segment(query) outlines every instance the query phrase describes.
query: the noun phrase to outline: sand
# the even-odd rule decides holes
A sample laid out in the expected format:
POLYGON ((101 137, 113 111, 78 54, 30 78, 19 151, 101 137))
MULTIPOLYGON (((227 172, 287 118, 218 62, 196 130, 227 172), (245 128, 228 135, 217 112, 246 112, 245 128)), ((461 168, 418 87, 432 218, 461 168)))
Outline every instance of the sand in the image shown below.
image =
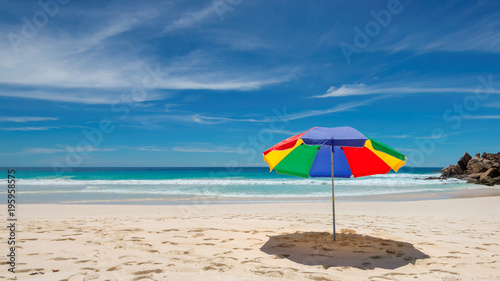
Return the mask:
MULTIPOLYGON (((449 280, 500 280, 500 197, 394 202, 337 202, 337 242, 332 241, 331 203, 300 203, 164 205, 18 205, 18 255, 17 274, 7 272, 8 265, 3 264, 0 279, 13 280, 82 280, 449 280)), ((7 254, 7 232, 5 228, 1 232, 0 242, 7 254)), ((2 254, 1 260, 4 264, 7 258, 2 254)))

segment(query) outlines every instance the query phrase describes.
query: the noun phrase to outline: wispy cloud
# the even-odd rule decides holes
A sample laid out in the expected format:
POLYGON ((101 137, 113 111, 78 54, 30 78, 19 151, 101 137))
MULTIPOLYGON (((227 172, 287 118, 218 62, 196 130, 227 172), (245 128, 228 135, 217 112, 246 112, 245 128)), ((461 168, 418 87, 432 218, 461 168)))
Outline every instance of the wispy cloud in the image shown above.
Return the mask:
POLYGON ((212 153, 238 153, 236 148, 225 146, 221 146, 215 145, 208 143, 195 143, 183 146, 165 147, 148 146, 138 147, 122 147, 120 148, 135 150, 143 151, 160 152, 189 152, 212 153))
POLYGON ((414 137, 410 134, 394 135, 382 135, 374 134, 369 136, 374 138, 381 139, 402 139, 410 138, 414 137))
POLYGON ((466 119, 500 119, 500 115, 471 115, 469 116, 465 116, 466 119))
POLYGON ((16 127, 6 127, 0 128, 0 130, 7 131, 45 131, 53 129, 57 129, 74 128, 81 128, 79 129, 90 128, 86 126, 72 125, 61 125, 59 126, 36 126, 16 127))
POLYGON ((302 133, 300 132, 296 132, 285 130, 269 130, 272 132, 278 134, 289 135, 291 136, 296 135, 302 133))
POLYGON ((39 126, 41 127, 20 127, 4 128, 0 128, 0 130, 9 131, 44 131, 52 129, 57 129, 61 127, 43 126, 39 126))
POLYGON ((496 35, 500 32, 500 20, 498 12, 482 17, 477 17, 472 21, 466 18, 461 18, 457 15, 453 22, 462 22, 467 24, 453 24, 454 30, 449 30, 450 26, 446 24, 437 25, 425 32, 418 32, 416 29, 415 32, 407 32, 407 36, 391 44, 380 45, 379 47, 391 51, 413 50, 419 52, 444 51, 453 52, 474 51, 496 53, 500 53, 500 37, 496 35))
MULTIPOLYGON (((71 103, 90 104, 98 105, 101 104, 116 104, 128 102, 132 102, 139 103, 149 101, 153 101, 162 100, 168 98, 169 94, 160 94, 152 92, 147 92, 147 95, 141 96, 134 96, 134 100, 130 98, 125 101, 122 97, 123 93, 119 92, 101 92, 103 91, 95 92, 81 92, 71 91, 71 93, 63 92, 59 90, 55 91, 29 91, 9 90, 11 91, 0 92, 0 96, 18 98, 42 100, 71 103)), ((130 92, 128 96, 133 96, 130 92)))
MULTIPOLYGON (((79 151, 80 148, 68 146, 63 146, 59 145, 59 146, 51 148, 38 148, 36 147, 26 148, 20 152, 15 154, 46 154, 65 153, 77 151, 79 151)), ((90 146, 86 147, 83 147, 82 150, 86 152, 99 152, 97 151, 106 152, 118 150, 115 148, 98 148, 90 146)))
POLYGON ((14 122, 23 123, 28 122, 47 121, 52 121, 59 120, 58 118, 52 117, 0 117, 0 122, 14 122))
POLYGON ((281 120, 285 121, 289 121, 301 119, 316 116, 352 110, 356 108, 370 104, 375 101, 384 97, 376 97, 359 102, 354 102, 342 104, 326 109, 314 110, 308 110, 296 113, 286 115, 280 118, 281 120))
POLYGON ((192 116, 194 122, 202 124, 217 124, 229 122, 245 122, 258 123, 269 122, 269 118, 258 119, 250 118, 232 118, 228 117, 208 116, 204 116, 200 114, 196 114, 192 116))
POLYGON ((232 62, 228 61, 224 54, 217 54, 203 50, 195 50, 185 55, 175 58, 166 66, 155 65, 154 70, 159 83, 153 87, 160 89, 191 90, 234 90, 241 91, 256 90, 266 86, 278 84, 289 81, 300 73, 300 68, 292 65, 280 66, 248 66, 244 69, 235 66, 232 62))
POLYGON ((173 151, 182 152, 187 152, 208 153, 238 153, 236 148, 229 147, 223 146, 217 146, 212 148, 206 147, 208 148, 193 146, 177 146, 172 149, 173 151))
MULTIPOLYGON (((277 116, 271 116, 267 115, 259 117, 251 116, 243 116, 238 118, 234 117, 212 115, 197 113, 193 114, 187 113, 173 113, 171 114, 162 114, 138 116, 131 117, 131 121, 140 123, 143 130, 145 128, 158 129, 162 128, 161 124, 168 121, 173 120, 180 122, 204 124, 207 125, 214 125, 233 122, 252 123, 267 123, 276 120, 277 116)), ((325 109, 309 110, 293 113, 286 113, 279 116, 279 121, 284 122, 335 113, 352 110, 362 106, 368 105, 377 100, 385 98, 385 96, 380 96, 358 102, 339 104, 333 107, 325 109)), ((277 133, 291 135, 296 134, 297 133, 281 130, 275 132, 277 133)))
POLYGON ((474 92, 483 93, 487 93, 500 94, 500 90, 479 89, 473 88, 447 87, 424 87, 416 85, 416 86, 408 85, 410 86, 399 86, 379 85, 369 86, 361 83, 359 84, 345 84, 339 87, 330 87, 325 94, 313 96, 313 98, 344 97, 343 96, 371 95, 378 94, 408 94, 431 93, 476 93, 474 92))
POLYGON ((166 26, 160 34, 167 34, 177 30, 187 29, 198 25, 210 17, 216 15, 213 6, 212 2, 209 2, 210 4, 198 10, 186 13, 179 18, 171 24, 166 26))

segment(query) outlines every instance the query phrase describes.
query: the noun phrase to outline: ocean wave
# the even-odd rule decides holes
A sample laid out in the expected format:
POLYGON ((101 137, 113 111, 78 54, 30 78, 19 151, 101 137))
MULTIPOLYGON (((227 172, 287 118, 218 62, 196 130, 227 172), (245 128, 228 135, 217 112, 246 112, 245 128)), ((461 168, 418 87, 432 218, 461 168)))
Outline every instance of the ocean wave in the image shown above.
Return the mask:
MULTIPOLYGON (((110 185, 149 186, 153 185, 168 186, 253 186, 299 185, 305 186, 326 185, 331 184, 331 180, 327 178, 317 179, 255 179, 235 179, 213 178, 200 178, 198 179, 173 179, 151 180, 146 179, 142 180, 84 180, 62 179, 24 179, 18 180, 19 185, 32 185, 55 186, 67 185, 106 186, 110 185)), ((360 186, 368 185, 379 186, 403 186, 465 183, 465 181, 457 179, 439 179, 425 180, 429 175, 404 174, 396 176, 393 174, 379 176, 350 179, 335 179, 335 185, 360 186)))

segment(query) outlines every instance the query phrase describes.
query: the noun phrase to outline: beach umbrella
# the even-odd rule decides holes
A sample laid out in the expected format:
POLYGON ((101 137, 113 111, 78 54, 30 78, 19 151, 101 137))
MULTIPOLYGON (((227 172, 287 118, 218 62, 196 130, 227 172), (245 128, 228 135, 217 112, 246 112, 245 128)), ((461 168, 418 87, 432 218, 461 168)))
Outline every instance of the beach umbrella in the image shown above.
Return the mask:
POLYGON ((315 127, 307 131, 284 140, 263 152, 264 159, 270 167, 270 172, 274 169, 277 173, 303 177, 331 177, 332 181, 333 236, 335 241, 335 208, 334 185, 334 177, 344 178, 368 176, 378 174, 386 174, 391 170, 398 171, 405 163, 407 157, 392 148, 380 142, 370 138, 350 126, 329 128, 323 127, 315 127))

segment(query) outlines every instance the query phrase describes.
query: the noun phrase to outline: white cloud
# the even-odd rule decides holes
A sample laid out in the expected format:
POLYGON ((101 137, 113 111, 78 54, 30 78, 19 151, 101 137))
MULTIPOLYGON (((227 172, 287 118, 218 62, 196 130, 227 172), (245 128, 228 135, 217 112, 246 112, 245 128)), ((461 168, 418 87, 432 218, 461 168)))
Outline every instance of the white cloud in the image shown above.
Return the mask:
POLYGON ((95 152, 100 152, 98 151, 105 152, 118 150, 115 148, 96 148, 91 146, 79 148, 78 147, 62 146, 60 145, 54 148, 40 148, 34 147, 30 148, 26 148, 22 151, 16 154, 47 154, 62 153, 66 153, 74 151, 95 152))
POLYGON ((500 119, 500 115, 471 115, 469 116, 465 116, 466 119, 500 119))
POLYGON ((85 126, 71 125, 63 125, 61 126, 37 126, 17 127, 8 127, 0 128, 0 130, 9 131, 44 131, 54 129, 73 128, 89 128, 85 126))
POLYGON ((346 103, 335 106, 327 109, 313 110, 308 110, 292 114, 288 114, 281 117, 280 120, 287 121, 295 120, 300 119, 328 114, 345 111, 352 110, 358 107, 370 104, 374 101, 383 98, 381 97, 377 97, 358 102, 346 103))
POLYGON ((135 150, 143 151, 162 152, 188 152, 211 153, 237 153, 237 149, 235 148, 224 146, 219 146, 208 143, 191 143, 193 144, 183 146, 167 147, 146 146, 142 147, 122 147, 120 148, 135 150))
POLYGON ((208 147, 188 146, 177 146, 172 149, 173 151, 182 152, 186 152, 207 153, 238 153, 236 148, 227 147, 223 146, 216 146, 212 148, 208 147))
POLYGON ((244 68, 232 66, 233 64, 225 60, 224 56, 220 57, 216 54, 209 53, 201 50, 195 50, 184 56, 177 57, 172 60, 170 64, 164 66, 156 65, 152 67, 150 72, 154 71, 155 77, 158 84, 153 87, 163 89, 177 89, 184 90, 188 89, 199 90, 236 90, 240 91, 255 90, 267 86, 277 84, 288 81, 299 73, 299 68, 292 66, 268 67, 264 69, 260 66, 248 66, 244 68))
MULTIPOLYGON (((385 98, 386 97, 376 97, 359 102, 355 102, 340 104, 330 108, 315 110, 307 110, 289 114, 285 113, 279 116, 245 117, 237 118, 222 116, 206 115, 197 113, 195 114, 184 113, 178 114, 161 114, 155 115, 133 116, 130 120, 140 123, 142 128, 160 129, 161 128, 160 124, 165 122, 168 120, 175 120, 180 122, 195 123, 210 125, 234 122, 265 123, 270 122, 273 120, 284 122, 328 114, 352 110, 362 106, 368 105, 377 100, 385 98)), ((283 131, 279 130, 275 132, 289 135, 295 133, 288 131, 283 131)))
POLYGON ((291 136, 296 135, 302 133, 300 132, 296 132, 285 130, 269 130, 272 132, 278 134, 282 134, 291 136))
POLYGON ((269 120, 270 119, 264 118, 265 119, 244 118, 231 118, 227 117, 209 116, 204 116, 200 114, 194 114, 192 117, 195 122, 203 124, 217 124, 229 122, 246 122, 259 123, 268 122, 269 120))
POLYGON ((113 104, 126 103, 129 101, 140 103, 141 102, 161 100, 167 98, 168 94, 161 94, 153 93, 150 91, 146 91, 147 95, 143 97, 139 95, 134 95, 130 92, 105 92, 107 93, 99 92, 69 92, 29 91, 15 91, 11 90, 11 91, 0 92, 0 96, 31 99, 44 100, 70 103, 93 104, 113 104), (126 96, 127 100, 123 99, 122 95, 126 96))
POLYGON ((417 85, 400 86, 380 85, 368 86, 364 84, 346 84, 338 88, 334 87, 330 87, 325 94, 313 96, 313 98, 339 97, 346 96, 370 95, 379 94, 408 94, 431 93, 487 93, 500 94, 500 90, 494 90, 481 88, 449 87, 424 87, 417 85))
POLYGON ((211 2, 208 6, 206 6, 199 10, 193 12, 189 12, 183 15, 177 20, 171 24, 165 27, 161 33, 162 34, 167 34, 177 30, 187 29, 196 26, 207 19, 211 16, 215 16, 215 11, 211 2))
POLYGON ((46 121, 53 121, 58 120, 58 118, 50 117, 0 117, 0 122, 16 122, 23 123, 27 122, 46 121))
POLYGON ((471 51, 476 51, 494 53, 500 53, 500 38, 498 35, 500 31, 500 19, 498 13, 478 18, 479 20, 475 22, 458 18, 454 21, 467 23, 464 25, 458 24, 454 26, 456 30, 449 30, 449 25, 444 24, 441 26, 437 25, 425 32, 409 32, 406 37, 394 43, 390 44, 380 45, 383 48, 390 51, 413 50, 419 52, 442 51, 456 52, 471 51))
POLYGON ((9 131, 43 131, 53 129, 57 129, 60 127, 43 126, 39 126, 41 127, 20 127, 4 128, 0 128, 0 130, 9 131))
POLYGON ((370 134, 370 138, 371 137, 378 139, 384 139, 388 138, 395 139, 402 139, 414 137, 408 134, 398 135, 384 135, 370 134))

